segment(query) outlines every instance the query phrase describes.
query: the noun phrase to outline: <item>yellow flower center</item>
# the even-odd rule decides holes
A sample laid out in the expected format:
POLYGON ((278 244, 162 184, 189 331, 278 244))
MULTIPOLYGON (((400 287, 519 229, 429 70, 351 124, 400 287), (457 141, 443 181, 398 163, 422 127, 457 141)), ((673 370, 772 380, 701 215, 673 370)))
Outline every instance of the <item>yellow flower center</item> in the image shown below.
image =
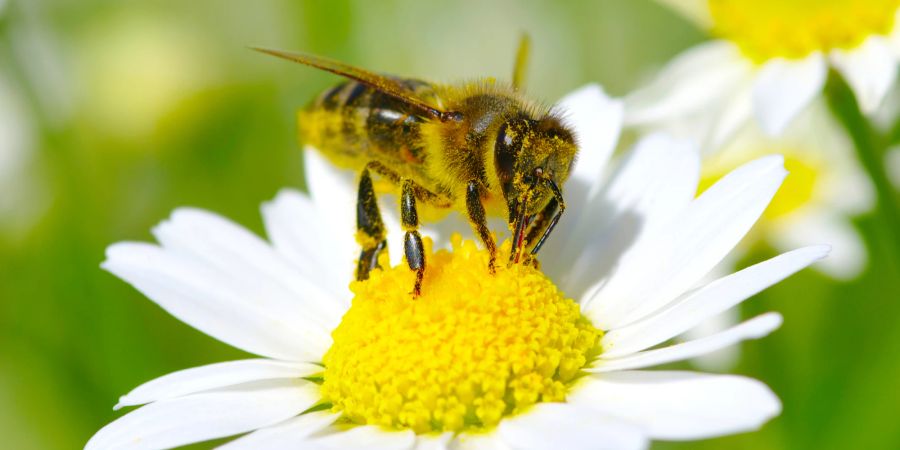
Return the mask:
POLYGON ((900 5, 900 0, 709 0, 714 33, 737 44, 748 57, 759 62, 776 57, 800 59, 818 50, 825 52, 834 49, 846 49, 856 47, 872 34, 885 35, 892 31, 896 11, 900 5))
POLYGON ((822 171, 821 164, 812 158, 808 153, 798 152, 791 149, 785 149, 776 151, 768 151, 750 152, 739 159, 731 158, 727 160, 712 160, 704 164, 699 189, 701 193, 725 175, 743 163, 768 154, 784 154, 784 167, 789 173, 762 216, 765 221, 776 221, 790 216, 799 211, 813 199, 816 193, 817 183, 822 171))
MULTIPOLYGON (((473 242, 453 236, 453 251, 427 252, 428 264, 421 297, 411 298, 414 276, 405 264, 371 273, 369 280, 350 285, 355 295, 352 305, 333 334, 333 344, 322 360, 325 367, 321 391, 324 399, 350 423, 412 429, 418 433, 489 429, 503 419, 539 402, 561 402, 582 368, 598 355, 601 332, 593 327, 575 302, 565 297, 548 278, 532 266, 499 264, 495 276, 488 273, 486 251, 479 250, 473 242)), ((501 248, 501 260, 510 247, 508 241, 501 248)))

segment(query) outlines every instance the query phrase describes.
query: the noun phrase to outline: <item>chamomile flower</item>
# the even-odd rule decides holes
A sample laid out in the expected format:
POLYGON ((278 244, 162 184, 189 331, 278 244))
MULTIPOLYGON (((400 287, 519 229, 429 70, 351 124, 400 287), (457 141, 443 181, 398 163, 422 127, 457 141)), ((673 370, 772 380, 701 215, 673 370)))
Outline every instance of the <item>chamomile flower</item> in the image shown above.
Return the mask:
POLYGON ((801 114, 782 136, 775 138, 768 137, 756 127, 751 126, 739 133, 732 142, 720 151, 706 156, 702 165, 700 189, 702 190, 735 168, 751 160, 770 154, 784 155, 786 168, 791 174, 785 181, 759 221, 732 256, 736 256, 759 242, 765 242, 782 251, 817 242, 827 242, 833 247, 829 257, 813 266, 838 279, 849 279, 858 275, 864 267, 867 258, 865 246, 859 234, 849 220, 853 217, 870 210, 874 202, 874 194, 869 179, 856 160, 852 144, 831 116, 823 101, 819 100, 801 114))
POLYGON ((778 313, 767 313, 710 337, 669 345, 671 339, 824 256, 828 248, 817 246, 795 250, 710 283, 698 282, 733 248, 761 214, 786 175, 779 156, 764 157, 739 167, 695 199, 699 173, 698 153, 687 144, 658 135, 643 139, 606 178, 602 174, 617 137, 622 108, 592 86, 564 99, 584 151, 565 190, 570 209, 541 261, 544 273, 531 266, 498 267, 496 276, 487 271, 487 254, 470 241, 454 236, 449 249, 426 248, 429 263, 420 298, 409 297, 412 275, 404 264, 390 265, 386 259, 367 281, 350 283, 356 249, 352 237, 353 184, 346 183, 315 153, 307 153, 309 196, 286 189, 262 209, 269 242, 210 212, 181 208, 153 231, 160 244, 120 243, 109 247, 103 267, 130 283, 176 317, 222 341, 260 356, 256 359, 218 363, 169 374, 134 389, 120 399, 119 407, 143 405, 100 430, 86 448, 164 448, 241 434, 222 448, 399 449, 644 449, 651 439, 688 440, 753 430, 780 412, 779 399, 760 381, 738 376, 639 369, 693 357, 769 333, 782 323, 778 313))
POLYGON ((900 4, 897 0, 795 0, 791 1, 769 0, 754 1, 744 0, 672 0, 664 2, 674 5, 708 31, 715 39, 692 48, 679 55, 647 86, 627 97, 626 122, 632 125, 665 124, 702 142, 704 149, 715 150, 751 119, 755 119, 763 131, 772 137, 781 134, 792 120, 822 91, 830 64, 843 75, 854 92, 864 113, 873 113, 895 81, 900 51, 900 33, 895 20, 900 4))

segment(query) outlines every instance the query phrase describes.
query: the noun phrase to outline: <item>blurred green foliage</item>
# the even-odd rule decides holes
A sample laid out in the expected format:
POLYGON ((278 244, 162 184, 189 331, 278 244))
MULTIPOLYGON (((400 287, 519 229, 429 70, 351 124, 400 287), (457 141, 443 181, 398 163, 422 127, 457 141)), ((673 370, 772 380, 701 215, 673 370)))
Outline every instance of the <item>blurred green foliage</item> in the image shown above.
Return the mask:
MULTIPOLYGON (((0 3, 0 78, 18 119, 26 141, 11 167, 0 175, 0 309, 0 431, 4 448, 65 449, 80 447, 96 429, 120 415, 110 410, 118 396, 144 381, 174 370, 247 356, 175 320, 122 281, 99 269, 106 245, 121 240, 152 240, 149 230, 177 206, 188 205, 211 209, 261 233, 258 207, 284 186, 302 187, 302 157, 295 139, 294 111, 336 78, 247 51, 252 44, 320 53, 373 69, 445 81, 482 76, 509 77, 518 34, 528 31, 534 40, 529 83, 532 94, 549 102, 588 81, 600 82, 613 94, 623 94, 681 50, 702 40, 703 35, 674 13, 648 1, 511 2, 317 1, 270 0, 250 3, 207 0, 142 2, 14 0, 0 3)), ((746 303, 745 316, 771 309, 784 313, 786 325, 772 337, 743 345, 744 355, 737 371, 766 381, 784 401, 784 413, 760 432, 695 443, 658 443, 655 448, 899 448, 900 304, 897 255, 873 243, 874 219, 862 216, 857 224, 869 241, 870 269, 857 281, 840 284, 807 270, 746 303)), ((761 248, 746 261, 758 261, 773 252, 761 248)))

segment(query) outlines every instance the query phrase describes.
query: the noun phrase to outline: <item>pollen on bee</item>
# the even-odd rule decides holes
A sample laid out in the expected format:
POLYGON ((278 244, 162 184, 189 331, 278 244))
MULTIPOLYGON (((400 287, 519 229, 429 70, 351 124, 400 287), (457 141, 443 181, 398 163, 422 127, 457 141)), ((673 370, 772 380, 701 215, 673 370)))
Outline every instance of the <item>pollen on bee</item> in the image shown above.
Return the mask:
MULTIPOLYGON (((408 291, 414 275, 405 265, 373 271, 367 281, 352 282, 353 304, 333 333, 333 344, 322 360, 325 368, 321 394, 348 421, 358 424, 371 424, 396 429, 411 429, 418 433, 489 429, 504 417, 518 413, 539 402, 561 402, 582 369, 598 355, 601 333, 580 312, 579 305, 564 296, 542 272, 528 265, 500 266, 493 276, 487 272, 489 254, 474 243, 454 236, 451 250, 432 252, 431 245, 425 245, 429 266, 420 296, 413 301, 408 291)), ((501 255, 510 252, 510 242, 501 245, 501 255)))

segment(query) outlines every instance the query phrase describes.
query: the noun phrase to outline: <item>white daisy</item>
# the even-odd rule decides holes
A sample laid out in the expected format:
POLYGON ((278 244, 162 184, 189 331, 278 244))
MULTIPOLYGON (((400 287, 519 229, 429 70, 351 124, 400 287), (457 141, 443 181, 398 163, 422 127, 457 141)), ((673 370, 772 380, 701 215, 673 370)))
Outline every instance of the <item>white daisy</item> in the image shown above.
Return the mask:
MULTIPOLYGON (((785 181, 757 224, 738 249, 747 250, 756 243, 764 241, 782 251, 819 242, 827 242, 833 247, 829 257, 814 265, 830 276, 840 279, 849 279, 858 275, 865 266, 867 257, 864 242, 850 221, 852 217, 871 210, 874 202, 874 193, 869 179, 855 158, 853 145, 835 122, 821 99, 798 116, 795 122, 778 138, 768 137, 755 126, 748 127, 720 151, 706 156, 702 165, 700 189, 704 189, 733 169, 749 161, 769 154, 782 154, 785 158, 785 167, 791 174, 785 181)), ((742 252, 731 253, 738 259, 742 252)))
POLYGON ((690 358, 772 332, 782 322, 778 313, 767 313, 710 337, 669 345, 665 344, 705 319, 727 309, 827 254, 826 246, 801 248, 706 284, 698 283, 740 240, 764 210, 786 174, 780 157, 770 156, 743 165, 695 198, 699 174, 697 151, 684 143, 661 136, 649 136, 625 157, 607 180, 601 176, 618 134, 622 107, 591 86, 562 101, 569 109, 584 151, 565 190, 570 207, 541 262, 549 278, 529 266, 499 267, 495 277, 487 274, 485 250, 455 238, 454 249, 431 253, 421 298, 408 298, 412 274, 402 265, 372 273, 370 280, 346 287, 354 268, 353 191, 316 153, 308 153, 307 174, 311 196, 286 189, 262 208, 269 243, 216 214, 181 208, 153 231, 160 244, 119 243, 109 247, 103 267, 127 281, 179 319, 224 342, 261 356, 257 359, 219 363, 173 373, 144 384, 122 397, 117 407, 143 405, 100 430, 87 444, 87 449, 163 448, 245 433, 224 448, 385 449, 644 449, 651 439, 688 440, 754 430, 781 411, 778 399, 762 382, 738 376, 638 369, 690 358), (550 279, 555 280, 575 302, 563 296, 550 279))
POLYGON ((799 0, 791 1, 769 0, 756 1, 742 0, 667 0, 716 38, 692 48, 678 56, 646 87, 631 94, 626 101, 626 123, 633 125, 664 124, 698 139, 704 149, 715 150, 753 117, 768 135, 777 136, 822 90, 830 64, 840 72, 853 90, 864 113, 874 112, 894 82, 900 53, 900 30, 895 20, 900 4, 897 0, 799 0))

